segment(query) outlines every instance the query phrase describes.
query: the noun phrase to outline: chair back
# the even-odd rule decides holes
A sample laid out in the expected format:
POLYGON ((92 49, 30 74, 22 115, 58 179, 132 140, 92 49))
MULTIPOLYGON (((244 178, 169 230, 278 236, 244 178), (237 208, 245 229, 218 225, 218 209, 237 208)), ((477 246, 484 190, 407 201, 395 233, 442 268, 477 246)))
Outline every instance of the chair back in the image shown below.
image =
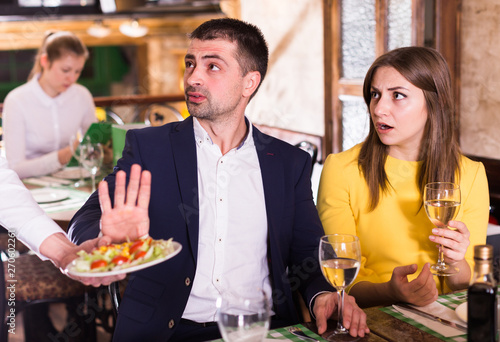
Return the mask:
POLYGON ((308 141, 302 141, 297 144, 294 146, 298 147, 307 152, 311 155, 312 163, 311 174, 314 167, 314 166, 317 161, 318 153, 318 147, 314 144, 308 141))
POLYGON ((173 107, 169 105, 165 104, 152 104, 147 107, 144 121, 147 125, 156 126, 160 126, 170 122, 180 121, 184 120, 183 119, 182 115, 173 107))

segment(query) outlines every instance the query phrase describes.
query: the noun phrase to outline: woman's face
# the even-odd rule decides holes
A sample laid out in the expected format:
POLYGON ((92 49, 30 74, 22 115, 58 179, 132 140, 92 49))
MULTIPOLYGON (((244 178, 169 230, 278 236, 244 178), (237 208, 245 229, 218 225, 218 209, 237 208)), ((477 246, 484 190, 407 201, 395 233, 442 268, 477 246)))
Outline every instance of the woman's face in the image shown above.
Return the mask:
POLYGON ((428 116, 426 103, 423 91, 412 84, 406 79, 395 69, 391 67, 379 67, 375 72, 371 86, 370 115, 379 138, 383 144, 389 146, 389 155, 395 158, 405 160, 414 161, 418 160, 419 150, 428 116))
POLYGON ((48 59, 46 55, 42 55, 40 61, 42 68, 42 73, 40 77, 39 82, 42 88, 49 96, 54 97, 65 91, 73 84, 77 81, 83 69, 86 60, 84 56, 78 56, 73 53, 65 53, 62 57, 51 62, 48 59))

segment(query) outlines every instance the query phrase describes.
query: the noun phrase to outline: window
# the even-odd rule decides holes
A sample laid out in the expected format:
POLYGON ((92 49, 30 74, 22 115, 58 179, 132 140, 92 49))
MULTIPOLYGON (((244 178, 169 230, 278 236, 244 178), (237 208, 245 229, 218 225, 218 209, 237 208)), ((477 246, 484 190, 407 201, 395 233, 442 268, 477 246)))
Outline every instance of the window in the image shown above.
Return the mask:
POLYGON ((433 47, 439 50, 448 62, 454 83, 457 109, 460 100, 458 88, 460 67, 458 54, 460 50, 458 24, 460 0, 439 1, 435 0, 323 0, 324 8, 325 93, 325 130, 323 156, 345 150, 364 140, 369 128, 369 119, 367 109, 362 96, 362 85, 366 71, 377 56, 395 48, 412 45, 433 47))

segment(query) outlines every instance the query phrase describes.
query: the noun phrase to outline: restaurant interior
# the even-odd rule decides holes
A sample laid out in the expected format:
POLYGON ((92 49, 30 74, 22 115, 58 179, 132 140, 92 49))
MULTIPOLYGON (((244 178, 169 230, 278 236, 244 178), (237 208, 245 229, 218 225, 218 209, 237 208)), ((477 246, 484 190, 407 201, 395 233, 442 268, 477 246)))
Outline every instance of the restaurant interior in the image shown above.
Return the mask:
MULTIPOLYGON (((184 55, 189 42, 187 34, 208 19, 226 17, 240 18, 260 27, 270 47, 269 71, 259 92, 247 108, 247 116, 262 131, 305 149, 314 157, 312 184, 316 194, 323 163, 328 154, 344 151, 361 142, 366 137, 369 117, 362 96, 363 77, 376 56, 397 47, 415 45, 433 47, 440 51, 449 64, 460 121, 460 142, 463 153, 485 165, 490 193, 490 223, 488 242, 494 245, 497 261, 500 250, 500 132, 499 98, 496 91, 500 88, 500 46, 497 42, 500 31, 500 5, 498 0, 117 0, 8 0, 0 2, 0 105, 11 90, 26 82, 34 57, 46 30, 66 30, 75 33, 89 49, 90 56, 79 80, 93 95, 100 119, 115 126, 130 127, 135 124, 160 125, 173 121, 182 120, 188 116, 183 90, 184 55)), ((113 312, 107 287, 95 297, 106 313, 92 321, 95 332, 87 340, 109 341, 113 327, 113 312)), ((75 190, 75 200, 64 209, 46 206, 48 214, 64 228, 86 197, 75 190)), ((62 330, 66 319, 66 302, 54 299, 49 315, 62 330)), ((399 341, 401 332, 391 331, 392 337, 382 333, 363 341, 399 341)), ((25 341, 21 318, 17 335, 8 335, 8 341, 25 341)), ((74 295, 66 292, 55 297, 66 299, 74 295)), ((42 185, 43 180, 33 180, 30 186, 42 185)), ((33 301, 28 292, 23 306, 33 301)), ((52 282, 54 278, 46 277, 39 282, 52 282)), ((435 341, 430 334, 426 340, 435 341)), ((76 289, 77 294, 86 290, 76 289)), ((7 341, 3 335, 0 341, 7 341)))

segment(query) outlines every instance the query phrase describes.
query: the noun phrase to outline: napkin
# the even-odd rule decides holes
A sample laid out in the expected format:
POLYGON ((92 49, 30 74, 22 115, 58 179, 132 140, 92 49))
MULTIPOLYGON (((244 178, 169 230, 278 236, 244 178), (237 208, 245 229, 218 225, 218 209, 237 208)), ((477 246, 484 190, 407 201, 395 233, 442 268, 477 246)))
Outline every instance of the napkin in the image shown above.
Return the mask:
POLYGON ((68 185, 72 184, 72 182, 68 180, 60 179, 53 177, 47 176, 43 176, 41 177, 34 177, 26 178, 22 181, 28 183, 35 185, 52 187, 52 186, 56 187, 64 185, 68 185))
MULTIPOLYGON (((412 319, 417 322, 438 333, 445 337, 449 337, 461 335, 465 334, 464 332, 455 328, 442 324, 441 323, 425 317, 423 317, 403 308, 393 304, 393 308, 407 317, 412 319)), ((441 304, 436 301, 432 303, 425 306, 418 307, 419 310, 458 324, 465 326, 466 324, 459 319, 454 310, 448 308, 441 304)))

